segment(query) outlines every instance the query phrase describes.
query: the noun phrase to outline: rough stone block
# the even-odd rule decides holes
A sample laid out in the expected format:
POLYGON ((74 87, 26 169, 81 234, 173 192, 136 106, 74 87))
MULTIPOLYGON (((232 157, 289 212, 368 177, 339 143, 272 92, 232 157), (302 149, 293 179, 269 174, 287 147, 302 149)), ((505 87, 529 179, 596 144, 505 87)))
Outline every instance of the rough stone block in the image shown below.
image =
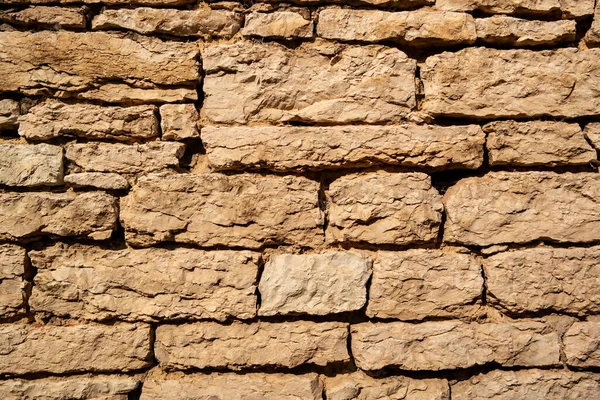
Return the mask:
POLYGON ((567 360, 566 361, 567 365, 579 368, 600 367, 600 322, 575 322, 565 333, 563 337, 564 349, 567 360))
POLYGON ((86 172, 81 173, 75 173, 65 176, 64 180, 66 184, 75 188, 85 188, 90 187, 105 190, 124 190, 129 189, 130 186, 127 180, 121 175, 114 173, 86 172))
POLYGON ((488 0, 436 0, 436 8, 444 10, 455 11, 467 11, 465 12, 479 11, 490 14, 510 14, 532 16, 547 16, 558 13, 568 18, 577 18, 587 16, 593 14, 594 4, 594 0, 488 0))
POLYGON ((68 7, 33 6, 23 9, 10 9, 0 11, 0 21, 6 22, 17 25, 33 25, 57 28, 73 28, 86 29, 86 20, 83 8, 68 7))
POLYGON ((45 144, 34 145, 5 143, 0 142, 0 184, 8 186, 23 187, 50 186, 59 185, 63 183, 63 151, 62 147, 45 144))
POLYGON ((22 287, 24 283, 22 278, 25 271, 26 254, 25 249, 11 244, 0 244, 0 318, 6 318, 14 316, 20 312, 25 311, 22 287))
POLYGON ((200 134, 197 127, 199 115, 194 104, 168 104, 160 107, 162 138, 164 140, 182 140, 186 139, 199 138, 200 134))
POLYGON ((496 45, 507 45, 519 47, 526 46, 557 45, 563 42, 575 41, 577 25, 575 21, 535 21, 503 16, 494 16, 489 18, 479 18, 475 20, 477 35, 477 39, 486 43, 496 45))
POLYGON ((10 130, 18 128, 18 118, 20 115, 20 109, 19 102, 15 100, 9 99, 2 99, 0 102, 0 130, 10 130))
POLYGON ((293 39, 300 38, 310 38, 313 36, 314 26, 312 20, 307 19, 298 12, 288 11, 277 11, 270 13, 253 12, 246 17, 244 29, 242 31, 243 36, 273 38, 293 39))

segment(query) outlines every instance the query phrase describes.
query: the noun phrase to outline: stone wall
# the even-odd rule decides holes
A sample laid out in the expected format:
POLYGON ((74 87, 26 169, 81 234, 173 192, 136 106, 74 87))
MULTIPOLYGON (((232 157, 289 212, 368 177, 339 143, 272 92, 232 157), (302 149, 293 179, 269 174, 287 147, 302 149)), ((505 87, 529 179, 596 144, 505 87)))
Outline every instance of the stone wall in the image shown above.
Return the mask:
POLYGON ((206 400, 265 399, 347 400, 600 399, 600 60, 600 6, 592 0, 311 0, 198 3, 194 0, 0 0, 0 399, 206 400))

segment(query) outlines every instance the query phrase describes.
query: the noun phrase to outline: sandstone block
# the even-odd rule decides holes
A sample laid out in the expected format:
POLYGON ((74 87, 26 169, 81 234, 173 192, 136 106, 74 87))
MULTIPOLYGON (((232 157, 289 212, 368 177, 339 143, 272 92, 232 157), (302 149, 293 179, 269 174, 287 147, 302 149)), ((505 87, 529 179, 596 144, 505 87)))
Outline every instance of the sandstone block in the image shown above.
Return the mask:
POLYGON ((309 38, 313 37, 314 26, 312 21, 303 17, 300 13, 289 11, 276 11, 271 13, 253 12, 246 17, 245 24, 242 34, 245 36, 250 36, 272 38, 309 38))
POLYGON ((69 161, 71 170, 81 172, 111 172, 128 174, 145 173, 177 168, 185 150, 185 145, 180 143, 164 142, 151 142, 144 144, 136 144, 132 145, 113 143, 80 143, 70 144, 66 146, 65 158, 69 161))
POLYGON ((374 46, 348 46, 319 43, 309 43, 292 50, 275 43, 242 43, 209 45, 203 53, 203 66, 206 72, 204 83, 205 99, 201 114, 212 123, 283 122, 297 121, 319 123, 358 123, 397 122, 403 120, 416 106, 414 77, 417 63, 397 49, 374 46))
POLYGON ((313 170, 386 164, 435 169, 477 169, 483 162, 483 149, 485 137, 480 127, 476 125, 443 127, 439 126, 405 125, 395 126, 347 126, 313 127, 290 126, 282 127, 202 127, 202 138, 211 167, 218 170, 258 169, 265 168, 278 171, 301 170, 313 170))
POLYGON ((30 252, 31 264, 39 270, 35 278, 35 286, 29 301, 31 309, 37 313, 96 320, 113 319, 153 321, 167 319, 213 319, 224 320, 229 317, 245 319, 256 316, 256 279, 258 271, 258 254, 247 251, 206 251, 182 248, 171 250, 155 248, 151 249, 140 249, 106 250, 95 247, 79 245, 68 246, 59 244, 40 251, 30 252))
POLYGON ((0 240, 15 240, 35 238, 44 235, 63 237, 79 237, 97 240, 109 239, 116 226, 118 214, 116 200, 113 196, 100 192, 73 193, 25 192, 21 193, 9 192, 0 192, 0 240))
POLYGON ((26 260, 25 249, 11 244, 0 244, 0 318, 4 318, 11 317, 24 310, 24 305, 22 288, 23 282, 22 277, 25 272, 25 262, 26 260))
POLYGON ((193 10, 164 9, 139 7, 132 9, 105 9, 92 20, 92 29, 111 29, 118 28, 131 30, 143 34, 167 34, 177 36, 190 36, 208 38, 215 37, 230 38, 239 31, 243 20, 241 14, 225 10, 214 10, 207 7, 193 10))
MULTIPOLYGON (((336 4, 347 5, 366 6, 397 9, 402 9, 415 8, 419 6, 432 5, 436 0, 335 0, 331 1, 319 0, 294 0, 290 2, 292 3, 300 5, 327 5, 332 3, 336 4)), ((277 0, 260 0, 267 2, 277 2, 277 0)))
POLYGON ((534 121, 530 122, 501 121, 488 124, 483 127, 484 132, 488 133, 486 146, 488 150, 490 165, 541 166, 587 165, 598 159, 596 152, 586 140, 579 125, 561 122, 534 121))
POLYGON ((104 190, 125 190, 130 188, 128 181, 121 175, 114 173, 84 172, 82 173, 76 173, 65 176, 64 180, 67 185, 77 188, 91 187, 104 190))
POLYGON ((359 10, 332 8, 320 11, 316 34, 324 38, 338 40, 373 42, 390 41, 413 45, 444 45, 473 44, 477 38, 475 22, 471 15, 464 13, 425 11, 391 12, 372 10, 359 10))
POLYGON ((579 368, 600 367, 600 322, 575 322, 565 333, 563 337, 564 349, 567 360, 567 365, 579 368))
POLYGON ((538 240, 561 242, 592 242, 600 240, 600 222, 596 217, 600 211, 600 175, 591 173, 573 173, 558 174, 550 172, 528 172, 522 173, 500 172, 491 172, 482 177, 468 178, 461 180, 444 194, 444 204, 447 214, 447 218, 444 231, 444 241, 479 246, 486 246, 505 243, 526 243, 538 240))
POLYGON ((576 22, 564 20, 562 21, 534 21, 504 16, 494 16, 490 18, 479 18, 475 20, 478 39, 486 43, 498 45, 523 46, 554 45, 564 42, 574 41, 576 37, 576 22))
POLYGON ((593 14, 594 4, 594 0, 487 0, 436 0, 436 8, 443 10, 456 11, 480 11, 490 14, 511 14, 533 16, 542 16, 560 13, 567 18, 578 18, 587 16, 593 14))
POLYGON ((582 248, 546 248, 540 247, 496 254, 482 261, 485 270, 488 302, 512 313, 537 313, 549 310, 581 315, 596 314, 600 313, 600 288, 597 283, 600 278, 600 247, 582 248))
POLYGON ((18 126, 18 119, 20 112, 19 102, 11 99, 2 99, 0 102, 0 131, 5 130, 16 129, 18 126))
POLYGON ((121 199, 121 220, 125 228, 127 241, 134 246, 146 246, 165 241, 195 244, 208 247, 221 245, 257 248, 270 243, 284 243, 314 246, 323 243, 323 216, 318 205, 319 183, 302 177, 288 176, 282 177, 250 175, 240 175, 228 176, 214 173, 197 175, 193 174, 163 174, 150 174, 140 179, 129 195, 121 199))
POLYGON ((0 335, 3 339, 0 343, 0 368, 5 374, 16 375, 39 373, 60 373, 118 371, 124 372, 144 368, 151 365, 150 354, 150 328, 145 325, 128 324, 98 325, 94 324, 86 325, 52 326, 48 325, 2 324, 0 328, 0 335))
POLYGON ((320 254, 288 254, 274 255, 265 265, 259 285, 262 302, 258 315, 268 315, 305 314, 322 315, 359 310, 365 305, 367 294, 366 284, 371 274, 372 260, 367 256, 353 252, 331 252, 320 254))
POLYGON ((419 320, 430 317, 458 317, 469 314, 478 307, 484 284, 479 261, 471 255, 437 250, 411 250, 400 252, 379 251, 374 263, 372 280, 369 295, 369 302, 366 312, 369 317, 388 318, 395 318, 403 320, 419 320))
POLYGON ((532 321, 524 321, 509 323, 468 324, 455 321, 443 321, 412 324, 399 322, 389 323, 365 323, 351 326, 352 344, 352 352, 358 367, 364 370, 377 370, 389 366, 395 366, 405 370, 447 370, 464 368, 491 363, 497 363, 503 366, 560 366, 560 352, 557 333, 544 323, 532 321))
POLYGON ((155 6, 174 6, 194 3, 196 0, 118 0, 2 0, 6 4, 55 4, 57 3, 63 5, 75 3, 94 4, 117 5, 124 5, 128 6, 133 4, 155 6))
POLYGON ((83 8, 69 8, 41 6, 33 6, 19 10, 11 9, 0 11, 0 21, 11 23, 17 25, 38 25, 65 28, 78 28, 83 29, 87 26, 83 8))
POLYGON ((594 14, 594 18, 591 26, 587 32, 584 38, 585 43, 590 47, 598 47, 600 44, 600 3, 597 3, 594 14))
POLYGON ((197 125, 199 117, 198 112, 194 104, 168 104, 160 107, 162 135, 162 140, 181 140, 200 137, 197 125))
POLYGON ((328 197, 329 223, 326 234, 329 242, 364 242, 376 244, 393 244, 402 245, 436 241, 441 222, 443 207, 439 193, 431 185, 431 181, 428 175, 421 173, 399 173, 375 172, 346 175, 332 182, 327 193, 328 197))
POLYGON ((421 70, 425 93, 423 110, 437 116, 485 118, 523 117, 532 118, 544 116, 573 118, 600 114, 600 101, 592 94, 600 84, 600 72, 597 68, 597 60, 600 56, 600 50, 593 49, 585 51, 569 48, 536 52, 529 50, 499 50, 479 47, 466 49, 455 53, 446 52, 429 57, 421 70))
POLYGON ((588 139, 591 144, 597 151, 600 150, 600 123, 590 123, 586 125, 584 132, 585 137, 588 139))
POLYGON ((326 365, 330 363, 348 361, 347 341, 348 331, 346 324, 335 322, 317 323, 305 321, 284 323, 269 323, 261 322, 250 324, 244 324, 236 322, 226 326, 208 322, 204 323, 180 325, 162 325, 157 328, 155 348, 156 357, 164 369, 214 368, 226 368, 236 370, 250 367, 267 366, 291 368, 306 364, 326 365))
POLYGON ((175 88, 161 87, 150 85, 146 88, 139 88, 131 86, 127 84, 111 83, 96 85, 84 92, 78 93, 67 93, 64 97, 75 97, 79 99, 90 100, 95 100, 108 103, 125 104, 169 103, 197 101, 198 97, 195 88, 175 88))
POLYGON ((63 183, 63 151, 62 147, 45 144, 33 145, 8 143, 4 144, 0 143, 0 179, 0 185, 23 187, 50 186, 59 185, 63 183))
POLYGON ((596 374, 576 373, 567 371, 532 370, 508 371, 492 371, 486 374, 481 374, 452 385, 452 398, 456 400, 510 400, 519 399, 538 400, 559 399, 567 400, 594 399, 600 391, 600 381, 596 374))

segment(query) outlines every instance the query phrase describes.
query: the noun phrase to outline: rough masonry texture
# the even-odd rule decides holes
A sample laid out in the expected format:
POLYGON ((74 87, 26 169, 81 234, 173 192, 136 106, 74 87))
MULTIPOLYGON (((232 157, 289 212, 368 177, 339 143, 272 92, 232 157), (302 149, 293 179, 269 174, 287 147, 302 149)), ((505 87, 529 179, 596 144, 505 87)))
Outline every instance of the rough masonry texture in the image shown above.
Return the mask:
POLYGON ((0 400, 600 400, 600 1, 586 0, 91 0, 0 0, 0 400))

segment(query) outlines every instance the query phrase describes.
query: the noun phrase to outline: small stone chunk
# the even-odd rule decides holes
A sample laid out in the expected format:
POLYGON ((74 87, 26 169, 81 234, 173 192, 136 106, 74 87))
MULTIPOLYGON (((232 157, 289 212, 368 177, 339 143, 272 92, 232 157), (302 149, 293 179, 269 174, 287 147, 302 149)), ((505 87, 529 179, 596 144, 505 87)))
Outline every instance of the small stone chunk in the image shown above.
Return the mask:
POLYGON ((63 184, 63 151, 62 147, 45 144, 32 145, 7 143, 3 145, 0 141, 0 185, 20 187, 53 186, 63 184))
POLYGON ((600 47, 600 2, 597 2, 594 14, 594 18, 591 26, 584 38, 585 43, 589 47, 600 47))
POLYGON ((465 12, 479 11, 490 14, 509 14, 531 16, 550 16, 556 13, 562 14, 565 18, 578 18, 587 16, 592 14, 594 9, 594 0, 491 0, 437 0, 435 5, 437 9, 453 11, 467 11, 465 12))
POLYGON ((313 23, 310 19, 306 19, 299 13, 291 11, 276 11, 271 13, 253 12, 246 17, 245 24, 242 34, 245 36, 251 36, 271 38, 311 38, 313 35, 314 27, 313 23))
POLYGON ((0 102, 0 131, 5 130, 9 130, 18 128, 18 119, 20 112, 19 102, 11 99, 2 99, 0 102))
POLYGON ((563 337, 567 365, 574 367, 581 368, 600 367, 600 322, 575 322, 566 332, 563 337))
POLYGON ((586 125, 584 132, 585 137, 586 137, 594 148, 598 151, 600 151, 600 123, 590 123, 586 125))
POLYGON ((195 138, 199 138, 200 136, 197 125, 199 117, 198 112, 194 104, 168 104, 160 107, 162 135, 162 140, 181 140, 195 138))
POLYGON ((86 20, 83 8, 65 7, 32 6, 21 10, 6 10, 0 11, 0 21, 11 23, 17 25, 38 25, 63 28, 86 28, 86 20))
POLYGON ((576 29, 577 25, 575 21, 533 21, 504 16, 494 16, 490 18, 480 18, 475 20, 477 33, 477 39, 489 44, 514 46, 518 47, 525 46, 554 45, 564 42, 574 41, 576 38, 576 29))
POLYGON ((66 184, 75 188, 85 188, 90 187, 105 190, 124 190, 129 189, 130 186, 127 180, 121 175, 114 173, 86 172, 81 173, 75 173, 65 176, 64 180, 66 184))
POLYGON ((96 86, 84 92, 72 94, 66 94, 66 97, 74 97, 87 100, 96 100, 107 103, 126 104, 168 103, 186 102, 198 100, 197 91, 193 88, 173 88, 157 87, 139 88, 133 87, 127 84, 113 84, 107 83, 102 85, 96 86))
POLYGON ((22 290, 23 280, 22 278, 25 271, 26 254, 25 249, 11 244, 0 244, 0 318, 7 318, 15 315, 24 310, 24 294, 22 290))

